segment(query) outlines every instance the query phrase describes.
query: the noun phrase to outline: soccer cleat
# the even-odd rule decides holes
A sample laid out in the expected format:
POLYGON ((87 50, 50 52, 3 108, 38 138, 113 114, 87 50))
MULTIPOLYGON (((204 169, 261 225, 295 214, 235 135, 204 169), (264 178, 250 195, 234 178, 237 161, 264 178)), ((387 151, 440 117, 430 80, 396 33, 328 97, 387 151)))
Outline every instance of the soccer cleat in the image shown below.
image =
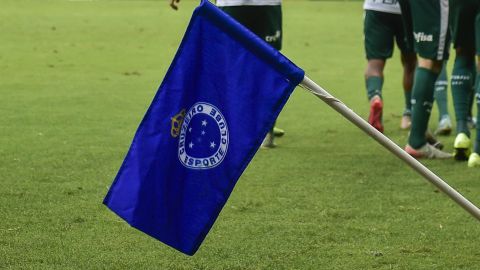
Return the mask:
POLYGON ((468 167, 472 168, 475 167, 480 167, 480 156, 479 154, 474 152, 474 153, 471 154, 468 160, 468 167))
POLYGON ((411 114, 404 113, 402 116, 401 120, 401 124, 400 125, 401 129, 405 130, 410 129, 411 125, 411 114))
POLYGON ((434 133, 436 135, 442 135, 446 136, 450 134, 452 130, 452 124, 449 116, 448 115, 444 115, 439 122, 438 126, 434 133))
POLYGON ((282 129, 275 127, 273 129, 273 135, 276 137, 282 137, 285 133, 286 132, 282 129))
POLYGON ((382 117, 383 103, 380 97, 376 96, 371 99, 370 104, 370 112, 368 120, 369 124, 373 126, 374 128, 383 133, 384 129, 382 122, 382 117))
POLYGON ((444 147, 444 145, 438 140, 432 134, 428 129, 425 134, 425 136, 427 143, 433 146, 438 149, 442 150, 444 147))
POLYGON ((436 148, 428 143, 425 144, 425 145, 418 149, 414 149, 414 148, 407 144, 406 148, 405 146, 405 151, 413 157, 418 159, 418 158, 439 159, 447 159, 452 157, 452 154, 445 152, 442 151, 436 148))
POLYGON ((268 132, 261 145, 262 148, 275 148, 276 146, 276 144, 274 142, 274 137, 273 132, 268 132))
POLYGON ((455 160, 463 161, 467 160, 470 154, 471 150, 470 151, 471 146, 471 142, 469 137, 464 133, 458 133, 456 137, 454 143, 454 156, 455 160))

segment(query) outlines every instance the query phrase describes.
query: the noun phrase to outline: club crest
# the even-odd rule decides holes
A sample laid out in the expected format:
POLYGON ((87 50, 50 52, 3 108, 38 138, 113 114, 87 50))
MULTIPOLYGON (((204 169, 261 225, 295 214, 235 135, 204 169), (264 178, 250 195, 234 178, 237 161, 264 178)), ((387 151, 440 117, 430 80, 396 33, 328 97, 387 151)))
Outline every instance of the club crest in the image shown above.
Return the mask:
POLYGON ((208 169, 216 167, 223 161, 228 149, 229 139, 228 127, 225 119, 220 110, 211 104, 204 102, 198 102, 192 106, 184 116, 183 122, 180 131, 178 151, 178 156, 181 163, 186 167, 192 169, 208 169))

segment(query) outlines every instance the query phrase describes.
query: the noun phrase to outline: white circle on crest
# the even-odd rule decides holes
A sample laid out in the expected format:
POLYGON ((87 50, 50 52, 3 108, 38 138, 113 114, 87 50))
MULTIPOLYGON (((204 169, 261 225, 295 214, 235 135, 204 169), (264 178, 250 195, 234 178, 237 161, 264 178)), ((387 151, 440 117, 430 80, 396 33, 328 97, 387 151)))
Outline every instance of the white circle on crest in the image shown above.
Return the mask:
MULTIPOLYGON (((218 108, 209 103, 203 102, 197 102, 191 107, 185 115, 183 123, 180 132, 178 148, 178 157, 182 165, 190 169, 201 170, 214 168, 215 167, 222 163, 227 153, 229 141, 229 135, 227 123, 225 118, 218 108), (218 144, 214 142, 209 144, 211 148, 216 148, 216 151, 212 154, 206 156, 194 157, 188 154, 188 149, 195 145, 191 142, 187 145, 185 141, 188 132, 192 130, 190 126, 194 117, 201 114, 208 117, 214 121, 209 121, 208 124, 213 123, 217 125, 219 132, 219 140, 218 144)), ((207 125, 207 122, 204 119, 201 123, 202 126, 207 125)), ((203 131, 201 135, 205 135, 203 131)))

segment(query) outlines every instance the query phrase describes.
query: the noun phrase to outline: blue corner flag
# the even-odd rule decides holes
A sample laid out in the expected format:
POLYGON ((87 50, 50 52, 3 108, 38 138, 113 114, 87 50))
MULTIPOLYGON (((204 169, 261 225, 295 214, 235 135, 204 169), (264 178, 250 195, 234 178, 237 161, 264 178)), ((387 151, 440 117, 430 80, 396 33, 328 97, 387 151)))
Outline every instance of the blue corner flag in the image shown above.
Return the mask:
POLYGON ((192 255, 196 252, 217 218, 239 178, 255 154, 291 93, 304 77, 304 72, 277 51, 206 0, 202 0, 200 6, 196 8, 178 51, 161 85, 137 130, 130 148, 104 201, 109 208, 132 226, 184 253, 192 255))

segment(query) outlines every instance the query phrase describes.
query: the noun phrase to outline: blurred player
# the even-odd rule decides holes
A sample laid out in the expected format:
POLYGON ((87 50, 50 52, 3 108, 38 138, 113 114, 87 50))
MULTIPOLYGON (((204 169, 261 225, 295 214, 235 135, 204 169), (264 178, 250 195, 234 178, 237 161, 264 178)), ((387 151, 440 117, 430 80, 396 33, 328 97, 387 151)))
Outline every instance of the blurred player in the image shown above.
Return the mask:
MULTIPOLYGON (((413 49, 413 40, 405 38, 405 30, 402 22, 400 6, 397 1, 387 0, 364 0, 365 15, 364 20, 364 36, 366 57, 368 61, 365 76, 367 92, 367 96, 370 102, 370 108, 369 123, 383 133, 384 128, 382 121, 382 109, 383 107, 382 92, 384 77, 383 71, 386 63, 386 59, 391 58, 393 51, 395 42, 400 50, 403 69, 403 85, 405 101, 405 106, 400 125, 401 129, 409 129, 411 125, 411 92, 413 84, 413 77, 417 61, 416 55, 413 49)), ((447 107, 447 80, 445 68, 443 68, 435 87, 435 96, 440 114, 439 124, 435 133, 441 135, 446 135, 450 133, 452 127, 447 107)))
MULTIPOLYGON (((480 128, 478 125, 474 152, 470 154, 472 145, 470 137, 470 131, 468 125, 468 119, 472 94, 471 92, 475 80, 474 75, 480 81, 480 77, 475 69, 480 70, 480 1, 476 0, 450 0, 450 6, 451 14, 450 25, 456 54, 454 68, 452 72, 452 89, 457 125, 457 135, 454 142, 454 156, 456 160, 468 160, 468 166, 473 167, 480 166, 480 128), (475 66, 475 54, 477 54, 477 62, 475 66)), ((475 99, 476 98, 477 106, 480 106, 480 87, 477 82, 475 99)), ((477 120, 480 113, 477 109, 477 120)))
POLYGON ((368 122, 380 132, 384 132, 384 127, 382 121, 382 115, 383 107, 382 92, 384 77, 383 71, 386 63, 386 59, 391 57, 394 49, 395 41, 401 53, 401 60, 403 67, 403 85, 405 100, 405 107, 402 118, 401 125, 402 130, 410 128, 411 120, 411 91, 413 83, 413 76, 417 60, 412 44, 408 44, 408 40, 405 37, 405 31, 402 23, 400 7, 397 1, 371 0, 365 0, 364 5, 365 14, 364 19, 364 42, 367 61, 367 67, 365 73, 365 78, 368 98, 370 103, 370 112, 368 122))
POLYGON ((443 66, 443 61, 448 59, 449 38, 448 27, 448 0, 399 0, 402 12, 402 16, 407 32, 407 38, 413 39, 415 51, 418 53, 418 66, 415 71, 415 76, 412 94, 412 122, 411 129, 405 151, 414 157, 419 158, 451 158, 451 154, 442 151, 429 144, 425 136, 432 107, 434 98, 435 83, 443 66))

